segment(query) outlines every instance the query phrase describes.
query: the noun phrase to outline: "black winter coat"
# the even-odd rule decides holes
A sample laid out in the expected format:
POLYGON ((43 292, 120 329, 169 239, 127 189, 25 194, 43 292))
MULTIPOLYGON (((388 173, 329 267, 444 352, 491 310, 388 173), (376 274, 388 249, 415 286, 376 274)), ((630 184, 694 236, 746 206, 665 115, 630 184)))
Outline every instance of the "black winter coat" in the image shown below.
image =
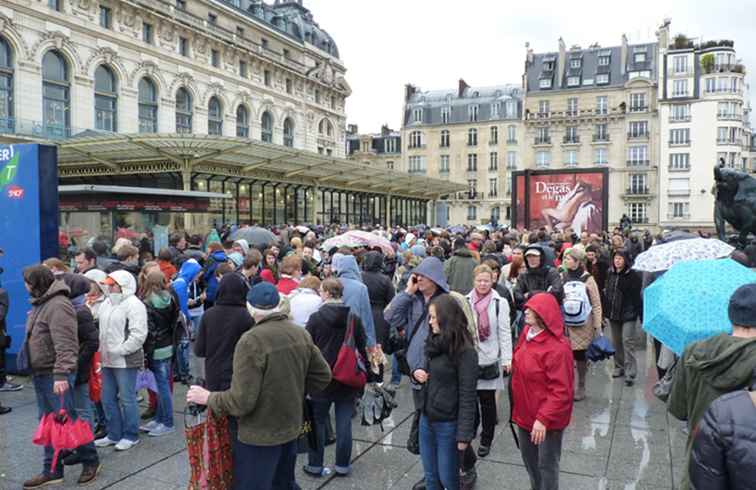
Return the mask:
POLYGON ((535 249, 541 252, 541 262, 538 268, 531 268, 526 265, 526 270, 519 275, 514 292, 515 303, 519 309, 523 308, 528 299, 538 292, 548 292, 555 296, 557 302, 561 304, 563 297, 563 285, 561 277, 558 270, 548 264, 545 249, 537 244, 527 247, 526 252, 531 249, 535 249))
POLYGON ((84 295, 89 292, 90 281, 80 274, 67 273, 63 275, 63 280, 69 288, 69 295, 76 314, 79 348, 75 386, 79 386, 89 382, 91 365, 94 355, 99 350, 99 324, 95 321, 90 309, 84 303, 84 295))
POLYGON ((384 265, 383 255, 378 252, 368 252, 363 259, 363 269, 362 278, 363 282, 367 288, 371 306, 376 335, 376 342, 385 345, 389 335, 390 327, 384 318, 383 311, 395 296, 395 289, 389 277, 383 273, 384 265))
POLYGON ((642 280, 640 274, 636 271, 630 268, 632 263, 627 255, 625 255, 626 264, 624 269, 620 271, 616 270, 613 265, 610 269, 606 283, 605 298, 605 307, 604 316, 612 321, 623 321, 621 322, 633 321, 641 317, 642 313, 642 299, 641 295, 642 287, 642 280))
MULTIPOLYGON (((345 339, 348 323, 350 317, 354 319, 354 334, 355 344, 359 353, 367 365, 368 360, 366 348, 367 337, 363 326, 358 316, 350 314, 350 307, 342 303, 325 303, 314 313, 310 317, 305 328, 310 334, 314 343, 320 350, 332 370, 337 360, 339 351, 345 339)), ((343 384, 333 379, 323 392, 310 394, 315 399, 347 399, 356 397, 360 391, 343 384)))
POLYGON ((168 306, 163 308, 158 308, 152 305, 146 299, 144 302, 147 310, 148 320, 148 334, 143 347, 148 362, 152 360, 152 355, 156 349, 167 347, 173 345, 175 336, 175 330, 178 322, 179 312, 179 307, 178 302, 173 295, 170 295, 170 302, 168 306))
POLYGON ((236 346, 243 334, 253 327, 254 321, 247 309, 246 300, 248 288, 240 274, 226 274, 220 282, 216 299, 214 306, 206 310, 201 319, 195 347, 195 355, 205 358, 206 388, 211 391, 224 391, 230 389, 233 370, 233 359, 236 346))
POLYGON ((478 354, 474 347, 470 346, 462 351, 456 360, 450 357, 445 346, 441 344, 439 335, 430 335, 426 342, 426 348, 428 380, 423 390, 424 399, 422 410, 431 422, 440 422, 457 421, 457 442, 470 442, 475 436, 475 422, 477 407, 478 354))
MULTIPOLYGON (((9 296, 7 292, 4 288, 0 288, 0 337, 6 333, 6 320, 9 309, 9 296)), ((2 345, 1 341, 0 345, 2 345)))
POLYGON ((721 396, 713 402, 700 423, 693 442, 689 467, 689 472, 691 487, 696 490, 749 490, 756 489, 756 394, 743 390, 721 396))

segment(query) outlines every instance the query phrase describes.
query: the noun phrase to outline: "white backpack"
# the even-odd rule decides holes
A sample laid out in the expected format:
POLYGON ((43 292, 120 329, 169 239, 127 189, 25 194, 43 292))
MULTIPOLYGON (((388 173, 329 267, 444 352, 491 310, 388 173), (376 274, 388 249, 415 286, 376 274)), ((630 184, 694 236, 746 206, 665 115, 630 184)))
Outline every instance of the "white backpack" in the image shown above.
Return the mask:
POLYGON ((564 294, 564 299, 562 305, 562 310, 566 326, 578 327, 583 325, 587 322, 592 309, 586 286, 585 281, 591 275, 586 273, 578 280, 566 281, 563 286, 564 294))

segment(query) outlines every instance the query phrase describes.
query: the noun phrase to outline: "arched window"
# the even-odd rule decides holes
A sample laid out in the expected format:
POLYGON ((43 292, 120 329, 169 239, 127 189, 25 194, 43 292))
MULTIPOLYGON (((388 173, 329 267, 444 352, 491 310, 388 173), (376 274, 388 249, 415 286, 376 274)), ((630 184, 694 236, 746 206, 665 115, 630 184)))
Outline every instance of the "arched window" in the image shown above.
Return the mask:
POLYGON ((158 111, 157 90, 153 81, 148 78, 142 78, 139 83, 138 89, 139 91, 138 95, 139 129, 139 133, 157 133, 157 117, 158 111))
POLYGON ((46 136, 59 138, 70 136, 70 92, 69 69, 68 64, 60 52, 53 50, 48 52, 43 56, 42 67, 43 89, 43 127, 46 136))
POLYGON ((249 138, 249 114, 247 108, 243 105, 239 105, 236 112, 236 133, 237 137, 249 138))
POLYGON ((192 133, 192 119, 193 107, 191 94, 189 93, 187 89, 182 87, 176 93, 176 133, 192 133))
POLYGON ((319 134, 324 136, 331 137, 333 136, 333 126, 330 121, 324 118, 319 124, 319 134))
POLYGON ((217 97, 212 97, 208 104, 208 135, 222 135, 223 116, 221 104, 217 97))
POLYGON ((261 138, 263 142, 271 143, 273 140, 273 120, 271 115, 267 110, 262 114, 261 121, 261 138))
POLYGON ((13 132, 14 128, 13 111, 13 78, 14 74, 12 52, 9 43, 0 36, 0 133, 5 132, 13 132))
POLYGON ((284 145, 290 147, 294 147, 294 121, 290 118, 286 118, 284 122, 284 145))
POLYGON ((117 130, 117 90, 115 77, 112 70, 108 66, 100 65, 95 71, 95 128, 99 130, 116 132, 117 130))

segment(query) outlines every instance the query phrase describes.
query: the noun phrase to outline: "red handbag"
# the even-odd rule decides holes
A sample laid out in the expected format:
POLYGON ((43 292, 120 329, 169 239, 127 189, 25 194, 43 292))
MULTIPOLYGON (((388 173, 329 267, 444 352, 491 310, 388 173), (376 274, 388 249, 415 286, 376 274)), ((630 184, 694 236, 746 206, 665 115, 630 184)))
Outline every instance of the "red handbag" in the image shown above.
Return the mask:
POLYGON ((367 379, 367 375, 365 366, 356 347, 354 337, 354 329, 356 321, 355 317, 350 314, 348 320, 347 331, 343 342, 340 348, 336 362, 332 370, 333 379, 347 386, 357 389, 361 389, 365 386, 367 379))

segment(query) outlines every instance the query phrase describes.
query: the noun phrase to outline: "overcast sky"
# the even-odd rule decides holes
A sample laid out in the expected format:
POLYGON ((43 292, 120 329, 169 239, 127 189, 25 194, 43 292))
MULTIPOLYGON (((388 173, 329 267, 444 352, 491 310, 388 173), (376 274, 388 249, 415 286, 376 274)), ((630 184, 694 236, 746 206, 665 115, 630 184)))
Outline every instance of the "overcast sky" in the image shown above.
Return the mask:
MULTIPOLYGON (((725 38, 734 40, 737 54, 751 71, 756 69, 756 0, 733 2, 691 0, 636 0, 619 4, 607 1, 587 0, 559 1, 453 0, 304 0, 304 5, 312 11, 316 21, 333 36, 347 69, 347 79, 354 91, 347 101, 347 123, 359 125, 360 132, 377 132, 383 123, 400 129, 404 84, 412 83, 424 89, 456 88, 458 78, 464 78, 472 87, 521 82, 527 41, 536 52, 557 51, 558 39, 562 35, 568 48, 576 43, 585 48, 596 41, 603 46, 619 46, 622 33, 626 33, 631 43, 655 40, 654 32, 665 17, 671 18, 671 36, 679 33, 708 40, 725 38)), ((747 83, 754 78, 749 73, 747 83)))

